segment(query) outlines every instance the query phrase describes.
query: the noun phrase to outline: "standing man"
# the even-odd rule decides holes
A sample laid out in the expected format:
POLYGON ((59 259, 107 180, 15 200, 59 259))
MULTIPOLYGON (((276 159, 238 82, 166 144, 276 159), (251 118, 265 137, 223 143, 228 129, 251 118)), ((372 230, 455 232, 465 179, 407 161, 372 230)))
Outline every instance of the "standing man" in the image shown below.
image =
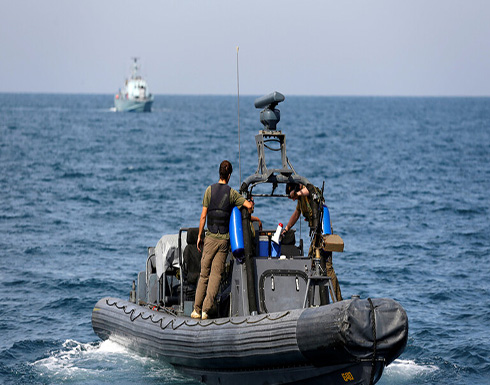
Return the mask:
MULTIPOLYGON (((296 208, 283 231, 283 233, 292 228, 302 214, 308 222, 310 229, 316 230, 315 226, 319 223, 315 223, 313 210, 318 210, 318 204, 314 204, 312 201, 312 195, 314 194, 321 198, 323 204, 323 199, 321 191, 312 185, 305 186, 299 183, 288 183, 286 186, 286 195, 294 201, 298 200, 296 208)), ((322 258, 325 258, 325 266, 327 275, 331 280, 335 295, 338 301, 342 300, 341 292, 337 277, 333 268, 332 259, 332 253, 321 250, 322 258)), ((311 246, 309 254, 314 253, 311 246)))
POLYGON ((243 206, 251 210, 254 204, 246 200, 235 190, 228 185, 232 172, 232 164, 225 159, 220 165, 219 172, 219 182, 209 186, 204 193, 202 213, 200 219, 197 246, 198 250, 202 251, 201 268, 200 275, 196 291, 194 309, 191 315, 192 318, 198 318, 207 319, 209 311, 212 307, 217 294, 229 249, 229 222, 231 213, 234 206, 239 208, 243 206), (204 245, 202 246, 202 236, 207 217, 208 229, 204 238, 204 245))

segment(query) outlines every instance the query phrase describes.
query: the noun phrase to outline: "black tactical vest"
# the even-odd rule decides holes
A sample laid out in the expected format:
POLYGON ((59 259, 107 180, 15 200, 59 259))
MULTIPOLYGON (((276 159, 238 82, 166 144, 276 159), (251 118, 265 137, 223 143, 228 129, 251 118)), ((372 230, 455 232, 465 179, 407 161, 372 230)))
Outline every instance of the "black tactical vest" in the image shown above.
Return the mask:
POLYGON ((320 215, 320 211, 322 208, 322 204, 324 203, 324 199, 321 190, 312 184, 308 184, 307 187, 309 194, 306 198, 307 209, 309 214, 305 216, 309 223, 310 230, 316 230, 319 225, 320 215))
POLYGON ((208 228, 210 232, 216 234, 216 233, 225 234, 229 232, 229 222, 231 213, 233 206, 230 202, 230 195, 231 187, 225 184, 216 183, 216 184, 211 185, 211 197, 207 212, 208 228))

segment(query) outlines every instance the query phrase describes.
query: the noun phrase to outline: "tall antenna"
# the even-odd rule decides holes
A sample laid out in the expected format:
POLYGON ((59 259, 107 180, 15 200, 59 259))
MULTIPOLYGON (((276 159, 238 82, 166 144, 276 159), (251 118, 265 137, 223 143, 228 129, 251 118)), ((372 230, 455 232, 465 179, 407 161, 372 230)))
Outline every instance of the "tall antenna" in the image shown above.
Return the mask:
POLYGON ((237 69, 236 67, 237 77, 237 89, 238 119, 238 137, 239 157, 239 186, 241 186, 241 160, 240 139, 240 117, 239 88, 239 59, 238 61, 239 46, 237 46, 236 48, 237 56, 236 61, 237 69))

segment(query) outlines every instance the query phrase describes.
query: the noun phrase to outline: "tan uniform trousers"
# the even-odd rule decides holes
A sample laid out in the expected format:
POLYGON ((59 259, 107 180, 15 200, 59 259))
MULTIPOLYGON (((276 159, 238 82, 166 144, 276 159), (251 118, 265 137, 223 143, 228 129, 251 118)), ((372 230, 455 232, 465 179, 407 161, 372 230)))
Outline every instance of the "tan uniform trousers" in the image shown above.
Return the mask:
POLYGON ((194 309, 196 312, 201 313, 201 311, 208 313, 212 307, 216 296, 218 292, 222 274, 224 270, 225 264, 229 249, 229 240, 222 240, 214 238, 211 236, 206 236, 204 240, 203 252, 201 262, 201 268, 200 275, 196 291, 194 309))
POLYGON ((332 258, 331 256, 326 258, 326 271, 327 275, 331 280, 332 285, 335 292, 335 295, 338 301, 342 301, 342 297, 339 283, 335 272, 333 266, 332 262, 332 258))

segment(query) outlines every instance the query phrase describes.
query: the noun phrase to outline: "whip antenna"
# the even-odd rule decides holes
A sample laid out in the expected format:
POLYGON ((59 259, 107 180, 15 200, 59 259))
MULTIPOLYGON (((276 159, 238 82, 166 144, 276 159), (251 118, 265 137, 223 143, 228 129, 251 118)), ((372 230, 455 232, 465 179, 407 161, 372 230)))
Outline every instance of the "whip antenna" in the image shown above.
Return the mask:
POLYGON ((239 164, 239 186, 241 186, 241 161, 240 140, 240 114, 239 93, 239 59, 238 61, 239 46, 237 46, 236 49, 237 55, 236 59, 237 87, 237 94, 238 114, 238 134, 239 164))

